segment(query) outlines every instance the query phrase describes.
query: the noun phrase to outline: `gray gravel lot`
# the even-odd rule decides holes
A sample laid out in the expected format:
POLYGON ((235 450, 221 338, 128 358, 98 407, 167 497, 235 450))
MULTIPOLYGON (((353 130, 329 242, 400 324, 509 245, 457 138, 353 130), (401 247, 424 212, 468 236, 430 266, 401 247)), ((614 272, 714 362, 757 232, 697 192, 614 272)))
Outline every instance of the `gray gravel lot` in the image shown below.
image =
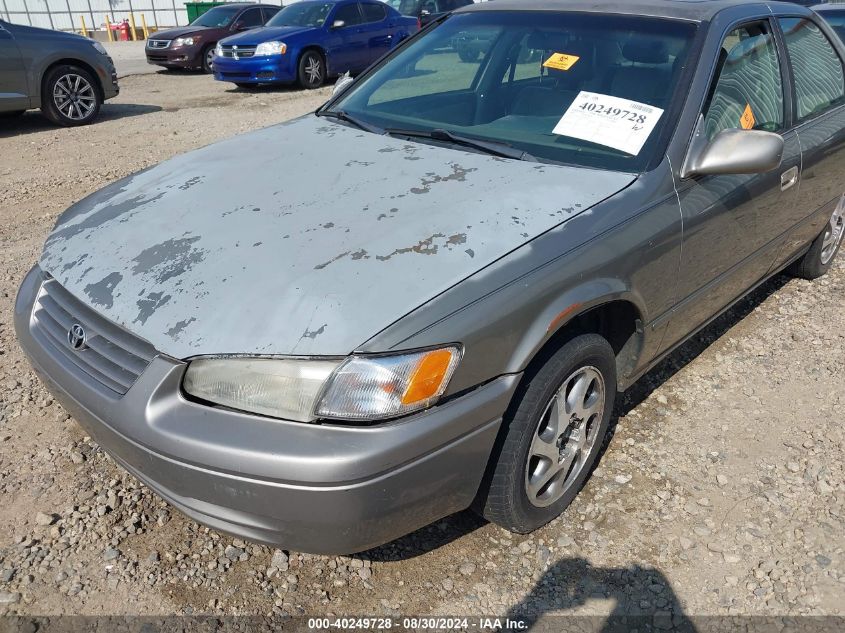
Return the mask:
POLYGON ((0 614, 333 614, 635 613, 671 620, 677 614, 827 615, 845 611, 845 255, 828 276, 813 283, 778 276, 669 358, 620 400, 618 421, 604 457, 584 492, 562 517, 530 536, 515 536, 463 512, 385 546, 353 557, 322 557, 270 549, 222 536, 181 516, 113 463, 52 399, 28 366, 14 339, 11 314, 15 292, 58 214, 77 199, 118 178, 191 148, 305 113, 329 96, 329 88, 310 93, 286 89, 243 93, 198 74, 153 74, 125 78, 120 97, 104 107, 101 122, 82 129, 56 129, 35 113, 0 125, 0 614))

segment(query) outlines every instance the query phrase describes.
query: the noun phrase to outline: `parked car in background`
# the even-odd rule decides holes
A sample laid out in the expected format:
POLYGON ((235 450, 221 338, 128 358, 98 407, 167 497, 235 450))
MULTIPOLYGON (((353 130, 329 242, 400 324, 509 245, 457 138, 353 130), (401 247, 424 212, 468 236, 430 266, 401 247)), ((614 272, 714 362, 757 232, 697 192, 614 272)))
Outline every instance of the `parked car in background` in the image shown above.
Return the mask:
POLYGON ((0 20, 0 113, 7 116, 21 114, 29 109, 40 108, 44 115, 59 126, 75 126, 90 123, 95 119, 103 102, 117 95, 119 91, 116 71, 111 59, 102 45, 90 39, 73 34, 10 23, 0 20))
POLYGON ((303 87, 311 89, 321 86, 327 78, 348 72, 355 74, 366 68, 381 56, 418 30, 417 20, 400 14, 379 0, 303 0, 285 7, 263 28, 227 38, 218 44, 213 62, 215 79, 234 83, 241 87, 268 84, 299 82, 303 87))
POLYGON ((822 16, 842 40, 845 41, 845 4, 824 3, 813 6, 812 9, 822 16))
POLYGON ((262 26, 280 10, 279 6, 249 3, 228 3, 213 8, 203 14, 187 26, 154 33, 147 41, 145 50, 148 63, 170 69, 200 69, 209 74, 212 70, 212 61, 215 48, 219 40, 234 34, 262 26))
POLYGON ((421 27, 425 26, 432 21, 447 13, 468 5, 473 4, 473 0, 385 0, 389 6, 397 10, 401 14, 418 18, 421 27))
POLYGON ((17 295, 14 317, 17 337, 45 384, 102 448, 175 507, 213 529, 299 551, 346 554, 377 546, 469 506, 506 529, 525 534, 560 515, 582 488, 605 444, 616 398, 673 350, 766 279, 784 269, 809 280, 829 271, 845 233, 845 46, 817 14, 784 2, 640 0, 609 5, 591 0, 498 0, 457 10, 367 70, 314 113, 199 149, 127 177, 76 203, 61 216, 17 295), (490 53, 470 64, 445 49, 457 34, 494 31, 490 53))

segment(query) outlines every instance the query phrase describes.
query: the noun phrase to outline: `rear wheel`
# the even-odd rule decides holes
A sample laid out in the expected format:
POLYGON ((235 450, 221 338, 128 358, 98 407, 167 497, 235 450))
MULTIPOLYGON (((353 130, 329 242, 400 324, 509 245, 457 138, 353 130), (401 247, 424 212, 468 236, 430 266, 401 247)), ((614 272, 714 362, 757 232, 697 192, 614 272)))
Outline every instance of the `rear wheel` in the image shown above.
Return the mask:
POLYGON ((616 372, 614 351, 606 340, 594 333, 574 337, 552 355, 523 387, 504 422, 505 426, 488 477, 487 487, 482 493, 482 513, 486 518, 511 531, 525 533, 536 529, 555 518, 571 503, 586 481, 601 449, 608 427, 616 393, 616 372))
POLYGON ((457 50, 460 60, 464 62, 469 63, 476 62, 479 56, 479 51, 469 46, 460 46, 457 50))
POLYGON ((821 234, 815 239, 807 253, 794 264, 792 271, 797 276, 810 280, 815 279, 823 275, 829 270, 842 243, 845 232, 845 195, 843 195, 831 215, 827 224, 821 234))
POLYGON ((213 72, 213 60, 215 49, 215 45, 209 45, 203 50, 202 57, 202 69, 205 73, 209 74, 213 72))
POLYGON ((310 89, 315 89, 320 87, 325 81, 326 71, 325 63, 320 53, 313 50, 309 50, 304 52, 300 59, 298 69, 298 81, 303 88, 310 89))
POLYGON ((82 68, 71 65, 63 65, 52 69, 44 79, 42 98, 42 112, 54 123, 64 126, 76 126, 90 123, 98 114, 102 101, 96 81, 89 72, 82 68))

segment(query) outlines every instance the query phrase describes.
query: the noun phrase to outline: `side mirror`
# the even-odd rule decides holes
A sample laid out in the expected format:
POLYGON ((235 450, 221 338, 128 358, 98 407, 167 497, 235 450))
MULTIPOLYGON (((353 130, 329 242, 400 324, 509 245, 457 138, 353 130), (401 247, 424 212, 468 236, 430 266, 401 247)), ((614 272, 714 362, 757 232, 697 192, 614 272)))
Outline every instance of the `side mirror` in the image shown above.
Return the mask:
POLYGON ((233 26, 233 30, 237 31, 241 31, 246 30, 246 26, 244 22, 240 21, 237 21, 233 26))
POLYGON ((335 20, 332 24, 331 28, 334 29, 338 29, 344 27, 346 23, 342 20, 335 20))
POLYGON ((697 175, 755 174, 767 172, 777 168, 781 163, 784 147, 784 140, 779 134, 759 130, 727 129, 719 132, 709 143, 699 129, 696 135, 681 171, 681 177, 686 178, 697 175))
POLYGON ((333 88, 332 93, 333 97, 345 91, 354 81, 349 72, 347 72, 340 76, 337 80, 333 88))

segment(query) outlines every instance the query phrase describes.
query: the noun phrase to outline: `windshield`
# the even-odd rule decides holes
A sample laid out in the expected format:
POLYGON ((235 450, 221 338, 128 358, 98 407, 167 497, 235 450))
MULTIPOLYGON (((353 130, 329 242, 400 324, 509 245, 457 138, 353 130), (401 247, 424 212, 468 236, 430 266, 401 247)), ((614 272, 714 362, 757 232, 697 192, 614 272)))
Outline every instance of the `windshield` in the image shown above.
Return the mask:
POLYGON ((191 26, 212 27, 223 27, 228 26, 240 10, 240 7, 216 7, 209 10, 200 16, 190 24, 191 26))
POLYGON ((332 3, 312 2, 299 2, 285 7, 275 15, 272 19, 268 21, 267 26, 289 26, 312 27, 319 27, 324 24, 331 9, 334 5, 332 3))
POLYGON ((511 145, 541 160, 623 171, 641 171, 655 153, 673 96, 681 92, 678 85, 696 27, 689 23, 662 19, 573 13, 498 11, 454 15, 395 54, 331 106, 365 122, 386 129, 423 131, 444 130, 456 135, 511 145))

